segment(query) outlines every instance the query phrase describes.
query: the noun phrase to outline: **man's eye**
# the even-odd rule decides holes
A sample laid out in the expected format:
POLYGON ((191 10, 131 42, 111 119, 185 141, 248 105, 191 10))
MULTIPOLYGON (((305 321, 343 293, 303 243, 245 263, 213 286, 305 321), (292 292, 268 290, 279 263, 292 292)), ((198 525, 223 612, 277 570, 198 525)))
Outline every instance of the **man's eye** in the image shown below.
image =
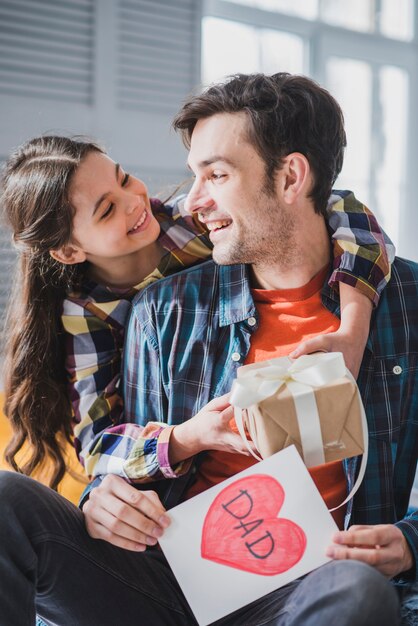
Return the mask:
POLYGON ((123 178, 121 185, 122 187, 126 186, 130 178, 130 174, 126 173, 123 178))
POLYGON ((211 176, 212 180, 219 180, 225 177, 225 176, 226 175, 222 174, 213 173, 211 176))
POLYGON ((101 215, 100 220, 102 220, 104 219, 111 214, 112 210, 113 212, 114 205, 115 204, 111 203, 104 213, 101 215))

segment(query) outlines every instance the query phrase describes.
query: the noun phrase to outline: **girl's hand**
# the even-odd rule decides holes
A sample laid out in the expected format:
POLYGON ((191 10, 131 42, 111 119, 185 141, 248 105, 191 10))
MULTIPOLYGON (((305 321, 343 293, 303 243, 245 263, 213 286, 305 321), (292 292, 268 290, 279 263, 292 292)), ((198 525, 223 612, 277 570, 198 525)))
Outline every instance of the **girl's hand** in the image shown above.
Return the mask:
POLYGON ((174 428, 170 438, 169 457, 172 465, 192 456, 204 450, 214 450, 249 455, 250 452, 239 434, 231 429, 230 423, 233 418, 233 408, 229 403, 229 393, 214 399, 205 406, 192 418, 174 428))
POLYGON ((290 358, 295 359, 303 355, 310 354, 316 352, 342 352, 346 366, 352 374, 355 379, 357 378, 362 360, 365 346, 367 341, 367 337, 361 336, 355 337, 353 332, 347 332, 340 329, 339 330, 328 334, 318 336, 303 342, 297 346, 297 348, 289 354, 290 358))
POLYGON ((363 294, 357 289, 345 283, 340 283, 341 322, 338 331, 324 335, 320 335, 314 338, 301 343, 289 356, 293 358, 319 351, 332 352, 342 352, 347 367, 355 379, 357 379, 368 337, 372 310, 372 304, 368 297, 363 294))
POLYGON ((91 537, 104 540, 118 547, 134 551, 144 551, 146 547, 155 545, 170 523, 170 519, 155 492, 151 491, 139 491, 120 477, 115 475, 107 475, 99 486, 91 491, 89 498, 83 507, 87 531, 91 537))

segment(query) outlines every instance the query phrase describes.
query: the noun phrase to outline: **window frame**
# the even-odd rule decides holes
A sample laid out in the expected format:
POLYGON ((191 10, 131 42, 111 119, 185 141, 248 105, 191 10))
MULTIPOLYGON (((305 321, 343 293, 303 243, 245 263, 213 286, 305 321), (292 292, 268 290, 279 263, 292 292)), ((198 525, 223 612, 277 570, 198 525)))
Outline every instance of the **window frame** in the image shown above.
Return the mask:
MULTIPOLYGON (((338 57, 364 61, 371 65, 374 80, 380 67, 387 65, 398 67, 407 73, 409 86, 407 143, 404 156, 405 168, 405 192, 399 215, 397 248, 400 255, 418 260, 414 233, 418 233, 418 211, 414 210, 414 195, 413 180, 417 176, 418 160, 418 117, 415 113, 418 109, 418 0, 414 0, 414 34, 412 40, 404 41, 390 38, 378 33, 370 33, 351 30, 329 24, 318 19, 307 19, 300 17, 221 0, 203 0, 202 15, 228 20, 258 28, 281 31, 300 36, 305 40, 309 54, 305 55, 305 72, 326 87, 326 62, 331 57, 338 57)), ((379 118, 377 114, 377 93, 373 86, 372 103, 372 138, 375 133, 379 118)), ((376 12, 379 8, 380 2, 376 3, 376 12)), ((373 170, 372 162, 369 169, 373 170)))

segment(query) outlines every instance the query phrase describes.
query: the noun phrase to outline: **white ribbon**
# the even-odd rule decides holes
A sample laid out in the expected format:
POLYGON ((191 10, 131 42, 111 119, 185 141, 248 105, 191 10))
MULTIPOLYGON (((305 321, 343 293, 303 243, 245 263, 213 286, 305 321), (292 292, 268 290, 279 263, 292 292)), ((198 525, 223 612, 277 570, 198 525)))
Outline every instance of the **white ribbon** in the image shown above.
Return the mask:
MULTIPOLYGON (((294 361, 284 358, 265 362, 264 367, 243 369, 233 384, 231 391, 230 402, 234 409, 234 415, 238 430, 250 453, 259 461, 263 459, 254 452, 247 438, 243 422, 243 409, 255 415, 259 414, 258 404, 278 392, 281 387, 286 386, 292 396, 295 406, 299 429, 304 460, 308 468, 325 463, 324 449, 318 411, 314 392, 314 388, 321 387, 347 375, 355 383, 351 373, 346 369, 342 353, 335 352, 310 355, 305 355, 294 361)), ((364 447, 364 451, 358 477, 349 495, 336 509, 347 503, 354 495, 362 482, 367 464, 368 446, 368 428, 363 405, 360 400, 364 447)), ((258 441, 253 441, 256 447, 258 441)))
MULTIPOLYGON (((294 400, 300 434, 304 460, 308 467, 325 463, 319 415, 313 388, 324 386, 339 378, 345 377, 346 369, 342 353, 322 353, 318 359, 318 355, 305 355, 294 361, 285 358, 280 361, 267 361, 263 368, 243 370, 232 386, 230 402, 235 408, 236 418, 238 429, 242 437, 244 430, 242 416, 242 408, 254 412, 254 406, 278 392, 282 386, 286 386, 294 400)), ((247 438, 244 433, 244 438, 247 443, 247 438)))

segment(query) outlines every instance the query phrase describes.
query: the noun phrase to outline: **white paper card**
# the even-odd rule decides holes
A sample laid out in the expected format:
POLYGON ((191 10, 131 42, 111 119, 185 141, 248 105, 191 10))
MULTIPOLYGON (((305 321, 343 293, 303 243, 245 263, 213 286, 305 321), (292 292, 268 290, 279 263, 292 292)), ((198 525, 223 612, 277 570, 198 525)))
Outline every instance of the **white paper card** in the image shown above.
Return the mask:
POLYGON ((276 454, 170 510, 171 524, 160 540, 161 547, 200 626, 205 626, 328 562, 325 552, 337 527, 295 447, 290 446, 276 454))

